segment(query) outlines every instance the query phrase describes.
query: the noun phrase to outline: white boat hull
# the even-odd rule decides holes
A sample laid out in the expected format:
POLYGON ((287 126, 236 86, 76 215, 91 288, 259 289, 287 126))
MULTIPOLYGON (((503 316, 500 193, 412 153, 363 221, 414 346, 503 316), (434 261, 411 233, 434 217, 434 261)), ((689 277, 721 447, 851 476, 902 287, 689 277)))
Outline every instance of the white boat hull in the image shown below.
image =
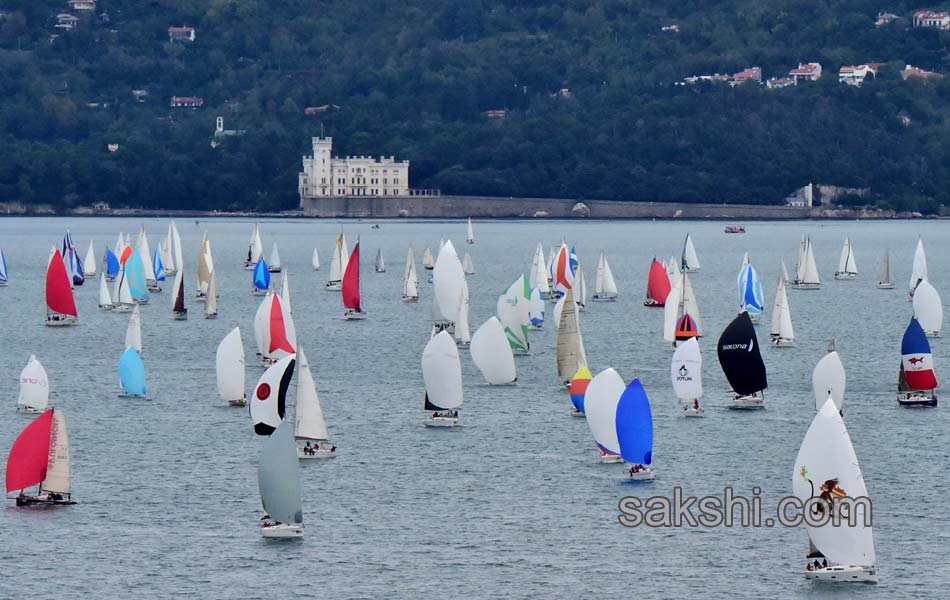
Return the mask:
POLYGON ((573 417, 586 418, 586 417, 585 413, 581 412, 576 409, 573 409, 569 414, 573 417))
POLYGON ((771 346, 778 348, 795 347, 795 341, 783 338, 771 338, 771 346))
POLYGON ((704 409, 701 407, 697 408, 693 405, 683 406, 683 413, 685 417, 692 418, 704 417, 704 409))
POLYGON ((30 414, 38 414, 46 410, 40 410, 30 406, 18 406, 16 410, 17 413, 30 414))
POLYGON ((620 455, 610 454, 603 454, 602 452, 599 458, 599 462, 603 464, 619 464, 624 462, 622 457, 620 455))
POLYGON ((593 300, 599 302, 614 302, 618 299, 616 295, 606 295, 600 296, 595 293, 592 297, 593 300))
POLYGON ((636 481, 644 481, 653 480, 656 475, 656 471, 652 467, 645 466, 640 470, 635 472, 631 471, 629 475, 631 480, 636 481))
POLYGON ((77 321, 76 317, 69 315, 47 315, 45 325, 52 327, 63 327, 76 325, 77 321))
POLYGON ((109 311, 113 310, 114 306, 115 305, 109 304, 105 304, 107 305, 100 304, 99 307, 102 310, 109 311))
POLYGON ((111 307, 112 312, 121 313, 127 313, 132 311, 132 305, 126 304, 115 304, 111 307))
POLYGON ((229 406, 242 407, 246 406, 246 397, 241 399, 229 400, 228 403, 229 406))
POLYGON ((303 536, 303 524, 278 524, 278 525, 261 526, 261 533, 264 538, 275 539, 301 539, 303 536))
POLYGON ((298 459, 326 459, 335 458, 336 454, 335 450, 326 449, 321 448, 310 454, 304 452, 303 448, 298 447, 297 452, 298 459))
POLYGON ((940 331, 925 330, 925 333, 926 337, 931 338, 936 338, 940 337, 940 331))
POLYGON ((820 283, 796 282, 792 284, 793 289, 806 290, 816 290, 820 289, 820 283))
POLYGON ((207 313, 204 315, 206 319, 215 319, 217 318, 217 314, 216 312, 214 313, 207 313))
POLYGON ((260 289, 254 288, 252 291, 252 295, 257 296, 265 296, 269 291, 270 290, 264 289, 260 289))
POLYGON ((187 312, 174 312, 173 314, 174 316, 174 320, 187 320, 187 312))
POLYGON ((349 310, 345 313, 344 318, 346 320, 365 320, 367 316, 365 311, 356 312, 356 311, 349 310))
POLYGON ((419 299, 417 295, 416 297, 403 296, 402 298, 403 302, 410 303, 418 303, 419 299))
POLYGON ((805 572, 806 579, 815 581, 830 582, 848 582, 871 583, 877 583, 876 569, 873 567, 849 566, 830 566, 827 567, 805 572))
POLYGON ((756 410, 764 408, 764 398, 758 395, 748 395, 746 396, 735 396, 733 405, 730 408, 737 410, 756 410))
POLYGON ((880 289, 895 289, 896 285, 892 282, 878 282, 877 286, 879 290, 880 289))
POLYGON ((325 285, 325 291, 342 291, 342 282, 327 282, 325 285))
POLYGON ((429 416, 424 422, 425 427, 455 427, 460 425, 460 419, 457 417, 435 416, 437 417, 429 416))
POLYGON ((836 272, 833 277, 837 280, 852 280, 856 279, 856 273, 836 272))

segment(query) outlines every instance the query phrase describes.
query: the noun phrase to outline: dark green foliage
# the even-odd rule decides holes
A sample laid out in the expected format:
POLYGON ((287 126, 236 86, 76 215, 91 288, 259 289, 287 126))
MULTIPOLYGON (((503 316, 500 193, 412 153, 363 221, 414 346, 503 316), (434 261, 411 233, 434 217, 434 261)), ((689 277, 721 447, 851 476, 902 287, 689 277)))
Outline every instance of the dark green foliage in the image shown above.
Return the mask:
POLYGON ((950 80, 903 82, 899 73, 904 64, 950 72, 950 33, 910 28, 909 15, 922 5, 898 1, 884 8, 905 17, 883 28, 874 28, 879 1, 729 0, 656 4, 639 0, 407 0, 403 1, 99 0, 97 15, 83 17, 76 31, 55 30, 56 14, 69 10, 62 0, 0 0, 0 129, 0 200, 72 206, 103 200, 115 206, 227 209, 282 209, 296 206, 296 175, 313 134, 333 135, 336 154, 392 155, 411 160, 412 187, 438 187, 451 194, 724 202, 776 203, 808 181, 872 189, 871 197, 848 197, 846 203, 931 212, 950 202, 950 80), (672 85, 687 75, 762 67, 765 77, 782 76, 799 62, 820 61, 826 73, 821 81, 776 91, 756 86, 672 85), (886 63, 877 78, 857 90, 837 83, 838 66, 872 61, 886 63), (214 150, 209 144, 218 114, 229 128, 247 130, 214 150), (166 29, 173 24, 197 27, 195 44, 169 43, 166 29), (169 108, 170 96, 203 96, 206 106, 197 110, 169 108), (307 117, 305 107, 335 104, 339 109, 307 117), (506 119, 487 119, 489 109, 507 109, 506 119), (148 89, 144 104, 133 99, 132 89, 148 89), (660 33, 661 26, 678 22, 680 33, 660 33), (554 95, 560 88, 571 88, 571 98, 554 95))

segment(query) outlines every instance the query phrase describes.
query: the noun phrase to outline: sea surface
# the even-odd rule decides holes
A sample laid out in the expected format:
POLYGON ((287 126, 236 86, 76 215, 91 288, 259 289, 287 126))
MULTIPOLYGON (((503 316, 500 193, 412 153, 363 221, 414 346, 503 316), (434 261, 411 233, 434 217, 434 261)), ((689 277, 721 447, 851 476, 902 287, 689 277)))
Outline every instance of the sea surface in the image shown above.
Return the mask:
MULTIPOLYGON (((754 222, 744 235, 724 235, 722 223, 678 221, 475 221, 476 245, 465 245, 465 221, 383 221, 376 231, 372 221, 270 220, 259 222, 267 256, 276 241, 289 276, 297 338, 308 354, 338 458, 300 463, 307 537, 301 542, 266 541, 260 537, 257 462, 262 439, 254 435, 246 409, 227 407, 216 396, 213 353, 233 325, 240 325, 247 354, 249 392, 264 369, 254 357, 252 274, 242 269, 253 222, 228 218, 178 222, 187 260, 188 321, 172 320, 170 282, 141 310, 148 400, 120 399, 116 369, 129 316, 99 311, 96 280, 76 289, 80 325, 61 329, 44 327, 44 280, 47 257, 69 227, 82 257, 91 239, 100 255, 119 233, 145 226, 153 252, 168 228, 168 220, 105 218, 0 218, 0 242, 9 266, 10 286, 0 289, 0 387, 6 418, 0 420, 0 453, 5 454, 31 417, 15 413, 19 373, 33 352, 48 370, 53 403, 69 420, 75 507, 17 509, 10 498, 0 508, 0 599, 32 594, 69 598, 692 598, 879 598, 938 597, 947 593, 950 546, 950 432, 947 409, 901 410, 895 400, 900 340, 912 311, 907 292, 914 247, 920 235, 927 251, 930 280, 941 293, 950 294, 950 223, 931 221, 754 222), (570 401, 556 377, 553 322, 530 334, 531 354, 517 358, 518 385, 490 388, 462 349, 465 402, 458 430, 423 428, 421 354, 430 332, 432 286, 423 282, 418 305, 399 300, 407 250, 412 246, 419 267, 425 247, 436 249, 440 238, 452 239, 461 255, 470 251, 477 272, 469 278, 472 331, 493 314, 498 295, 529 267, 537 245, 575 244, 592 294, 598 253, 606 252, 621 293, 617 303, 590 303, 580 319, 591 370, 613 367, 628 381, 638 376, 649 394, 655 421, 654 482, 631 483, 622 465, 601 465, 585 420, 570 417, 570 401), (795 456, 815 411, 810 375, 833 335, 847 371, 845 418, 872 497, 880 584, 827 586, 804 581, 807 534, 802 528, 624 528, 618 522, 618 501, 625 496, 670 496, 677 485, 688 495, 722 494, 727 485, 746 496, 759 487, 766 517, 790 490, 795 456), (769 381, 766 411, 727 411, 731 396, 715 355, 716 340, 739 307, 736 277, 744 251, 762 275, 769 315, 782 259, 793 270, 800 234, 811 234, 822 281, 820 291, 788 290, 798 346, 787 349, 763 348, 769 381), (642 307, 650 260, 679 254, 690 231, 703 268, 691 277, 702 313, 706 417, 684 420, 674 399, 669 374, 671 348, 662 338, 662 310, 642 307), (345 322, 340 294, 323 290, 338 232, 359 243, 367 321, 345 322), (198 244, 208 230, 220 291, 218 320, 205 320, 194 297, 198 244), (832 280, 845 235, 853 240, 860 276, 854 281, 832 280), (897 289, 885 292, 875 286, 884 250, 889 250, 897 289), (380 275, 371 266, 378 248, 390 268, 380 275), (311 269, 312 248, 319 249, 322 270, 311 269)), ((950 377, 947 337, 933 341, 938 379, 950 377)), ((760 344, 768 340, 768 316, 757 327, 760 344)))

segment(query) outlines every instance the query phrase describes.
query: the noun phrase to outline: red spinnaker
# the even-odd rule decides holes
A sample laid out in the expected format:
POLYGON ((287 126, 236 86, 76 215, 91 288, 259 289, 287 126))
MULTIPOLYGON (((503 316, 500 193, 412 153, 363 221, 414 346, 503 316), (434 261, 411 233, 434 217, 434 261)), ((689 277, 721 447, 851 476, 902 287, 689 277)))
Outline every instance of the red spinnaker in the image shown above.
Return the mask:
POLYGON ((648 282, 648 293, 650 298, 661 305, 665 304, 665 302, 671 290, 671 284, 666 270, 662 264, 654 258, 650 270, 648 282))
POLYGON ((556 258, 555 271, 555 283, 560 286, 561 291, 565 292, 572 287, 572 282, 568 280, 567 274, 569 269, 569 252, 566 246, 562 245, 559 250, 556 258))
POLYGON ((58 255, 54 255, 49 263, 46 279, 46 303, 51 311, 66 315, 77 316, 77 311, 70 280, 63 261, 58 255))
POLYGON ((272 353, 280 349, 292 354, 296 352, 287 338, 281 303, 279 295, 273 294, 270 316, 270 344, 268 352, 272 353))
POLYGON ((37 418, 23 430, 14 442, 9 454, 6 467, 6 493, 17 490, 22 490, 42 482, 46 477, 49 459, 50 441, 53 419, 53 409, 49 409, 37 418))
POLYGON ((350 254, 342 281, 342 295, 344 307, 355 310, 360 310, 361 308, 359 261, 359 241, 357 243, 350 254))
POLYGON ((133 250, 131 246, 126 246, 123 251, 120 257, 120 263, 124 266, 132 254, 133 250))

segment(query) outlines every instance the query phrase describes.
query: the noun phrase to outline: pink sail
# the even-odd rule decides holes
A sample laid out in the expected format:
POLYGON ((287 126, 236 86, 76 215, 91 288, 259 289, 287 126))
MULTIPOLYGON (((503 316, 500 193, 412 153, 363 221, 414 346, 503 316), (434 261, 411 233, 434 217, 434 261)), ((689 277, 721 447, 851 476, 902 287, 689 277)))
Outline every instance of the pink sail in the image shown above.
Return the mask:
POLYGON ((46 301, 49 311, 60 314, 78 316, 69 276, 66 271, 63 261, 55 257, 49 263, 46 279, 46 301))
MULTIPOLYGON (((22 490, 41 483, 47 476, 53 418, 53 409, 49 409, 38 417, 24 429, 14 442, 9 455, 6 467, 6 492, 22 490)), ((62 266, 62 260, 52 260, 53 264, 57 262, 62 266)))
POLYGON ((361 304, 359 262, 359 251, 360 245, 358 241, 350 255, 342 281, 342 296, 344 307, 350 309, 358 311, 361 310, 361 304))

